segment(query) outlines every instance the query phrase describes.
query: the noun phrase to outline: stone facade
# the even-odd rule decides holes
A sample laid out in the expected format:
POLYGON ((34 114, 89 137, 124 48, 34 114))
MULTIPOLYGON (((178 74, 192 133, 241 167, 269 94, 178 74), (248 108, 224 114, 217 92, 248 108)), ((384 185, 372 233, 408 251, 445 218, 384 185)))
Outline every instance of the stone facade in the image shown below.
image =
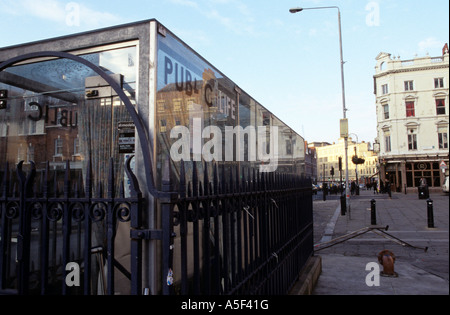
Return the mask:
POLYGON ((377 130, 378 136, 377 141, 380 145, 379 160, 380 180, 384 181, 389 180, 393 190, 400 192, 407 190, 415 191, 422 177, 426 179, 431 190, 440 190, 445 176, 445 169, 440 168, 444 163, 448 165, 449 158, 448 139, 449 115, 449 57, 448 50, 444 47, 442 56, 436 57, 417 57, 411 60, 402 60, 387 53, 380 53, 376 58, 374 85, 376 98, 377 130))

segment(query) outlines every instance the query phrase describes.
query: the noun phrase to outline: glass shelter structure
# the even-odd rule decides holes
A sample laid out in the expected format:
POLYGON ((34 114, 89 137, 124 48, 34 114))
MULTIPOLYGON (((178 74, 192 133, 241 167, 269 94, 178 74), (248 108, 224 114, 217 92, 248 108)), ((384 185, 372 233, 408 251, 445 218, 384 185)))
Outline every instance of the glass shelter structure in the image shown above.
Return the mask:
MULTIPOLYGON (((217 213, 206 216, 206 204, 198 203, 198 218, 187 218, 184 227, 189 231, 184 239, 181 199, 185 201, 186 211, 196 213, 196 205, 188 198, 207 194, 208 188, 196 190, 195 185, 211 182, 210 191, 256 182, 264 177, 276 179, 278 174, 290 174, 290 189, 308 187, 304 182, 294 187, 292 183, 304 173, 304 139, 168 30, 155 19, 140 22, 0 49, 0 172, 1 232, 0 289, 26 294, 59 292, 93 294, 144 294, 205 292, 209 293, 246 292, 240 281, 252 274, 249 266, 264 254, 255 238, 263 235, 263 225, 273 230, 280 221, 267 222, 249 202, 238 211, 228 214, 216 210, 226 205, 224 200, 213 207, 217 213), (72 269, 65 267, 74 262, 81 272, 81 284, 70 286, 64 280, 72 269), (214 260, 221 266, 205 274, 202 270, 214 260), (197 276, 203 284, 197 288, 192 288, 192 279, 197 276), (198 181, 197 174, 210 174, 211 178, 198 181), (225 273, 240 275, 224 281, 225 273), (249 218, 261 219, 252 225, 249 218), (219 281, 212 285, 214 276, 219 281)), ((309 222, 306 218, 301 233, 293 230, 291 238, 298 234, 309 239, 309 222)), ((313 252, 305 245, 303 261, 313 252)), ((265 240, 266 251, 276 240, 265 240)), ((283 233, 276 234, 279 242, 283 233)))

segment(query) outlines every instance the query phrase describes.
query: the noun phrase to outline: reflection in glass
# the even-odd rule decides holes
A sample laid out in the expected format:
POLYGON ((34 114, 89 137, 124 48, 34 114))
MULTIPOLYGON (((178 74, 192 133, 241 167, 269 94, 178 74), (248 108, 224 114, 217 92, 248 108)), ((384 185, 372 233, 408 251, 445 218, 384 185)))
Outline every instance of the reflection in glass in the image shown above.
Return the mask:
POLYGON ((156 122, 155 133, 158 139, 156 148, 157 186, 161 186, 162 168, 166 159, 171 160, 174 179, 178 183, 180 164, 180 156, 184 157, 187 181, 191 180, 190 176, 193 163, 196 163, 200 173, 205 166, 212 169, 213 163, 204 163, 212 158, 220 166, 224 165, 225 169, 240 172, 245 169, 258 167, 269 164, 270 159, 280 159, 273 171, 302 174, 304 165, 304 140, 243 91, 211 65, 170 34, 158 35, 158 57, 156 122), (170 150, 175 146, 177 156, 174 160, 170 150), (221 142, 221 148, 216 148, 216 141, 221 142), (189 144, 183 146, 179 145, 180 142, 189 144), (227 136, 231 129, 232 135, 227 136), (278 143, 276 148, 270 149, 278 143))
MULTIPOLYGON (((64 190, 64 179, 67 161, 69 161, 70 177, 69 198, 84 198, 88 162, 92 168, 92 197, 105 197, 108 190, 109 164, 111 157, 115 164, 114 180, 115 196, 118 196, 121 185, 125 178, 123 165, 128 154, 133 152, 128 150, 126 155, 119 145, 120 125, 126 125, 134 132, 132 120, 125 107, 109 86, 90 68, 74 61, 66 59, 51 59, 46 61, 32 62, 11 67, 0 72, 0 89, 8 91, 7 108, 0 110, 0 179, 3 179, 4 164, 9 163, 11 182, 16 182, 16 165, 21 161, 25 161, 24 171, 29 172, 31 160, 36 165, 36 186, 33 193, 40 199, 43 195, 43 188, 47 185, 50 197, 61 198, 64 190), (47 162, 49 166, 49 183, 42 185, 47 162)), ((81 57, 98 66, 120 83, 129 99, 135 104, 137 73, 137 53, 136 46, 87 54, 81 57)), ((52 203, 47 214, 49 229, 49 283, 54 282, 60 274, 62 249, 62 204, 52 203)), ((84 244, 80 241, 86 232, 83 222, 84 212, 73 206, 71 222, 73 233, 71 259, 80 259, 84 244)), ((34 271, 38 272, 41 267, 41 262, 38 244, 44 234, 42 227, 43 217, 35 216, 32 221, 32 243, 31 262, 34 271)), ((92 247, 106 248, 106 220, 92 220, 92 247)), ((123 235, 116 238, 119 247, 116 251, 115 258, 127 267, 126 262, 121 260, 129 249, 129 241, 122 245, 119 240, 128 240, 123 235)), ((96 294, 100 278, 99 265, 104 262, 93 259, 92 274, 92 290, 96 294)), ((18 217, 10 222, 13 228, 12 239, 17 237, 18 217)), ((123 229, 125 223, 119 223, 116 234, 127 232, 129 238, 129 227, 123 229)), ((7 195, 12 195, 14 188, 10 187, 7 195)), ((14 253, 15 247, 9 250, 14 253)), ((15 261, 10 262, 14 267, 15 261)))
MULTIPOLYGON (((125 108, 111 90, 97 98, 86 97, 88 79, 98 77, 92 69, 68 59, 54 59, 46 61, 31 63, 10 67, 0 73, 0 89, 8 91, 7 108, 0 113, 0 166, 7 162, 13 166, 22 160, 26 162, 35 161, 38 173, 45 168, 45 163, 49 160, 51 170, 65 170, 65 161, 70 160, 72 170, 80 170, 84 177, 88 159, 91 160, 95 178, 99 182, 107 183, 103 171, 111 156, 117 163, 118 175, 122 173, 123 156, 118 155, 118 123, 131 120, 125 108)), ((137 72, 136 63, 136 47, 129 47, 114 50, 88 54, 81 57, 98 66, 110 75, 120 74, 123 79, 123 87, 129 97, 133 100, 135 95, 137 72)), ((123 180, 123 176, 117 176, 117 180, 123 180)))

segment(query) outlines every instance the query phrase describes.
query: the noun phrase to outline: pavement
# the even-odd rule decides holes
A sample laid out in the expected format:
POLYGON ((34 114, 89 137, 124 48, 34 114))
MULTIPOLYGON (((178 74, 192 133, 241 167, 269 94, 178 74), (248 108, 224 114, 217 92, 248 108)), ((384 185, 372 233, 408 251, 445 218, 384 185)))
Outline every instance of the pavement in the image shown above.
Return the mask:
POLYGON ((427 200, 419 200, 418 194, 410 194, 393 193, 390 198, 388 194, 376 194, 372 191, 362 190, 359 196, 350 196, 349 210, 344 217, 341 213, 339 196, 331 195, 324 202, 320 191, 314 201, 314 241, 316 245, 315 256, 321 259, 322 271, 312 292, 313 295, 449 295, 449 194, 433 193, 429 196, 433 202, 434 228, 428 227, 427 200), (406 244, 400 244, 383 234, 379 235, 368 228, 368 232, 325 249, 323 247, 339 237, 366 228, 373 227, 371 219, 371 200, 376 200, 376 226, 406 244), (396 257, 394 269, 399 277, 378 277, 376 266, 383 272, 383 266, 378 263, 378 254, 383 250, 390 250, 396 257))

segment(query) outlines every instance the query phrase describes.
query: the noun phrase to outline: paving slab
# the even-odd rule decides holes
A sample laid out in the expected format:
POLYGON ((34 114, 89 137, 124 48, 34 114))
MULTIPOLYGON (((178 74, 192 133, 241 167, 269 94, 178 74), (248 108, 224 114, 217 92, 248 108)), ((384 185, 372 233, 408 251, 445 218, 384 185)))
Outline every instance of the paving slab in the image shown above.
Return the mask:
POLYGON ((349 210, 345 216, 340 215, 340 202, 334 199, 314 201, 314 211, 315 227, 314 240, 316 245, 327 242, 360 229, 371 226, 371 201, 376 200, 377 226, 386 227, 388 233, 401 241, 396 241, 371 231, 337 245, 315 252, 315 255, 320 255, 322 262, 322 272, 313 293, 315 295, 449 295, 449 194, 432 194, 429 198, 433 201, 434 227, 428 227, 427 201, 418 199, 416 194, 391 194, 374 194, 369 191, 362 191, 360 195, 350 197, 349 210), (367 286, 366 277, 371 273, 371 269, 366 270, 369 263, 376 263, 381 271, 383 267, 378 263, 378 253, 386 249, 392 251, 396 257, 395 270, 398 274, 397 278, 380 277, 380 286, 367 286))

